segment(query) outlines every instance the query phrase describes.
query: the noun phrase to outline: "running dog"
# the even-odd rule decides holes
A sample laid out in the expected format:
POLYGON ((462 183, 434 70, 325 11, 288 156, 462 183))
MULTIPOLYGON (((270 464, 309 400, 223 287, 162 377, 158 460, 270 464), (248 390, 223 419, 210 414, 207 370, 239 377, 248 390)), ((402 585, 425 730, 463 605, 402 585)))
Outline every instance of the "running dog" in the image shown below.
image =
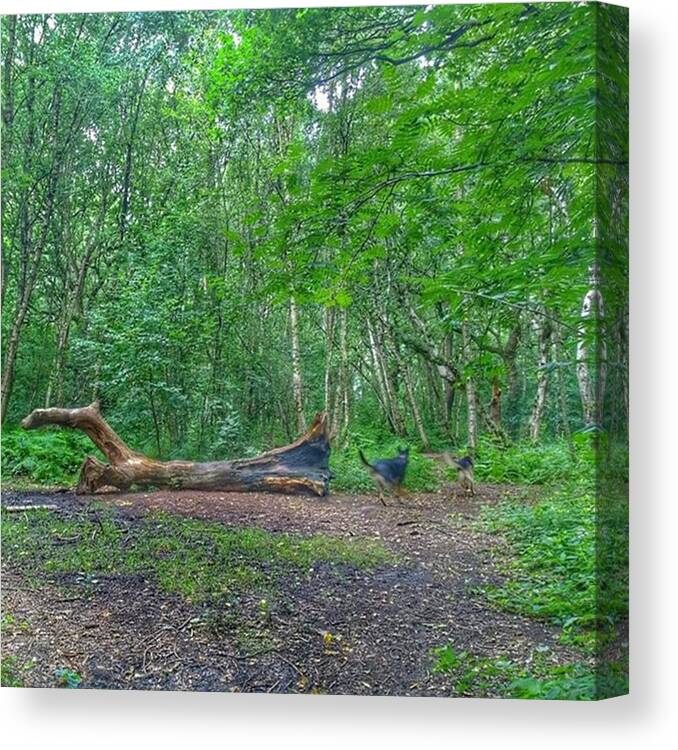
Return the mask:
POLYGON ((472 458, 469 455, 462 458, 458 458, 445 452, 444 456, 447 463, 453 468, 457 469, 459 482, 465 492, 470 492, 471 495, 475 495, 474 476, 474 467, 472 458))
POLYGON ((383 495, 386 490, 395 492, 398 496, 402 494, 402 484, 404 480, 409 458, 409 448, 401 449, 395 458, 379 459, 371 463, 366 458, 361 450, 358 451, 361 460, 376 483, 379 489, 379 498, 384 507, 386 504, 383 495))

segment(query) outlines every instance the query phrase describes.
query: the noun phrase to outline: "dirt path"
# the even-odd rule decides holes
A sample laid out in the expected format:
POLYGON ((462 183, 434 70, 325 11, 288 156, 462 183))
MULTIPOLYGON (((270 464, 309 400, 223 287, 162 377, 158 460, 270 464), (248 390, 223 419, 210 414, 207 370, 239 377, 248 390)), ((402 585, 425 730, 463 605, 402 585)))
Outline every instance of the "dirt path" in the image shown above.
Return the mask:
MULTIPOLYGON (((369 570, 323 562, 303 574, 284 578, 262 616, 260 595, 245 595, 234 605, 194 604, 163 592, 143 576, 59 576, 28 583, 30 570, 3 567, 2 615, 11 614, 12 625, 3 629, 3 657, 12 656, 21 664, 34 660, 24 679, 26 685, 54 686, 56 669, 65 667, 83 675, 81 687, 402 695, 451 695, 450 679, 432 672, 432 649, 449 643, 480 656, 505 656, 526 664, 536 647, 548 647, 563 663, 577 657, 558 644, 555 630, 541 623, 493 609, 473 588, 498 578, 490 557, 499 540, 470 529, 463 519, 473 519, 482 504, 494 503, 515 489, 481 485, 477 498, 466 498, 453 489, 452 495, 418 495, 384 507, 373 496, 335 495, 323 500, 262 494, 164 492, 99 495, 94 499, 111 507, 131 525, 149 512, 162 511, 216 521, 232 527, 255 526, 274 532, 379 538, 394 554, 396 563, 369 570)), ((3 493, 3 505, 58 504, 60 514, 82 514, 92 507, 92 499, 65 493, 3 493)))

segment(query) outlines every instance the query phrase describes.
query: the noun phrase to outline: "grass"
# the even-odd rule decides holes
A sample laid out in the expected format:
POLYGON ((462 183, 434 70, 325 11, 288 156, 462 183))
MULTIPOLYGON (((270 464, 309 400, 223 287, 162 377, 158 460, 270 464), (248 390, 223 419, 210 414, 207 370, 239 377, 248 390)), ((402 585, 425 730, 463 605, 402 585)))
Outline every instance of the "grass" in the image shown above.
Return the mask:
POLYGON ((595 463, 591 434, 583 432, 575 435, 571 444, 562 439, 537 444, 527 441, 520 441, 505 445, 500 445, 486 438, 481 441, 478 447, 475 463, 475 471, 476 479, 481 482, 528 485, 546 485, 571 481, 575 478, 585 479, 592 473, 595 463))
POLYGON ((549 659, 548 649, 544 647, 535 651, 529 661, 529 666, 518 664, 505 657, 484 658, 462 651, 458 653, 452 645, 447 645, 433 651, 436 658, 434 671, 448 675, 452 681, 452 688, 455 695, 490 696, 500 696, 510 698, 556 700, 592 700, 624 694, 628 689, 627 669, 623 663, 608 664, 602 669, 597 669, 594 663, 584 662, 558 664, 549 659))
POLYGON ((317 562, 342 563, 363 568, 375 567, 389 560, 391 555, 380 542, 368 538, 346 540, 323 535, 303 536, 273 533, 257 528, 229 528, 220 524, 194 519, 177 518, 164 514, 151 515, 129 528, 111 514, 93 518, 64 518, 49 510, 32 512, 29 518, 22 514, 3 514, 2 534, 3 552, 6 560, 34 573, 77 573, 89 575, 142 574, 152 577, 163 590, 180 595, 192 601, 204 600, 234 592, 265 588, 281 575, 296 571, 309 571, 317 562))

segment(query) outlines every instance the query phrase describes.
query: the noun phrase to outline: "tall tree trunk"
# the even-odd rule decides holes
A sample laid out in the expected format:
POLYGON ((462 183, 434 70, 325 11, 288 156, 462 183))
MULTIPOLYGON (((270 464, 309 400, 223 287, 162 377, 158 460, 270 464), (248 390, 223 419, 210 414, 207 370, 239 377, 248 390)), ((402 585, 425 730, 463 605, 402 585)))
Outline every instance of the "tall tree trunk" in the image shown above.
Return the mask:
POLYGON ((414 423, 421 440, 423 446, 426 450, 430 450, 430 442, 423 423, 416 400, 416 395, 413 386, 410 369, 406 364, 403 367, 404 377, 408 398, 409 399, 414 423))
MULTIPOLYGON (((20 197, 19 224, 21 268, 19 287, 14 319, 10 331, 0 386, 0 421, 5 422, 14 381, 14 372, 21 334, 26 318, 52 224, 57 189, 65 159, 64 146, 58 142, 61 131, 61 87, 55 86, 47 121, 45 124, 53 136, 50 145, 51 161, 48 168, 33 184, 24 188, 20 197), (43 201, 36 200, 37 184, 46 178, 46 192, 43 201), (34 229, 39 219, 41 226, 36 239, 34 229), (29 207, 34 209, 32 217, 29 213, 29 207)), ((28 114, 27 134, 22 167, 25 173, 30 176, 33 169, 37 125, 34 112, 36 87, 33 53, 36 45, 31 45, 29 58, 27 62, 28 90, 24 105, 28 114)), ((66 137, 68 141, 82 123, 77 107, 66 137)))
POLYGON ((376 374, 376 378, 381 392, 380 399, 385 408, 386 416, 393 432, 397 435, 404 435, 404 428, 399 409, 394 396, 394 389, 390 379, 389 373, 384 361, 383 352, 376 332, 372 321, 368 317, 367 322, 367 327, 374 370, 376 374))
POLYGON ((495 377, 492 384, 492 397, 489 405, 490 419, 496 431, 503 432, 501 405, 502 390, 499 384, 499 380, 495 377))
POLYGON ((522 332, 522 325, 519 318, 510 332, 502 353, 502 357, 506 371, 506 390, 504 416, 508 429, 509 435, 514 438, 518 437, 520 425, 520 411, 519 407, 520 395, 519 375, 516 361, 518 348, 522 332))
POLYGON ((306 430, 306 423, 304 414, 303 393, 303 383, 301 369, 298 310, 295 298, 293 294, 290 298, 290 320, 292 355, 293 385, 294 406, 296 420, 297 432, 303 432, 306 430))
POLYGON ((340 315, 340 342, 341 364, 340 376, 341 394, 342 416, 341 430, 342 436, 342 442, 345 446, 348 440, 348 430, 350 418, 350 384, 351 374, 349 370, 348 345, 348 309, 342 308, 340 315))
POLYGON ((581 310, 581 320, 576 350, 576 370, 583 413, 584 426, 589 427, 599 423, 604 394, 606 371, 606 344, 598 323, 603 317, 603 301, 599 286, 599 272, 596 264, 589 269, 590 275, 591 287, 584 297, 581 310))
MULTIPOLYGON (((478 432, 478 421, 477 398, 476 390, 474 381, 471 375, 467 374, 465 378, 465 388, 467 400, 467 442, 470 453, 474 454, 477 448, 478 432)), ((462 324, 462 341, 464 353, 464 361, 466 368, 470 365, 472 361, 470 346, 469 324, 465 319, 462 324)))
POLYGON ((31 253, 28 248, 30 243, 30 234, 22 239, 23 251, 31 258, 30 267, 24 279, 24 286, 18 299, 7 348, 0 387, 1 392, 0 401, 1 421, 5 420, 14 382, 14 371, 21 333, 25 322, 47 238, 48 230, 53 208, 55 184, 50 187, 47 203, 45 222, 41 236, 31 253))
POLYGON ((324 335, 326 343, 325 369, 324 376, 324 410, 328 415, 333 413, 332 402, 332 385, 333 387, 332 373, 334 370, 333 354, 334 344, 335 320, 335 308, 328 307, 324 309, 325 329, 324 335))
MULTIPOLYGON (((2 94, 4 94, 2 105, 2 137, 1 142, 2 163, 6 169, 9 162, 9 157, 12 151, 12 144, 13 138, 12 129, 14 114, 14 86, 13 81, 16 37, 17 15, 7 17, 8 36, 4 62, 2 94)), ((6 285, 7 259, 5 255, 3 242, 0 263, 0 305, 4 304, 6 285)), ((7 191, 2 192, 2 215, 6 216, 7 191)))
POLYGON ((348 429, 350 417, 350 376, 348 354, 347 322, 348 318, 348 312, 346 308, 342 308, 339 314, 339 351, 340 361, 338 367, 335 362, 333 366, 337 373, 334 394, 330 433, 331 439, 334 440, 340 436, 342 444, 346 444, 348 437, 348 429))
POLYGON ((2 374, 1 385, 1 395, 0 408, 2 415, 2 421, 6 420, 7 410, 14 382, 14 369, 21 331, 26 317, 30 295, 24 294, 16 311, 10 332, 2 374))
POLYGON ((562 355, 561 335, 559 327, 556 327, 553 338, 553 348, 554 358, 556 365, 558 393, 559 406, 560 410, 560 420, 563 433, 569 445, 572 446, 572 437, 569 417, 567 403, 567 388, 564 375, 564 367, 566 363, 562 359, 562 355))
MULTIPOLYGON (((57 405, 62 405, 64 396, 63 379, 63 374, 65 355, 68 344, 71 326, 79 308, 81 308, 86 278, 94 252, 98 233, 97 228, 91 238, 79 268, 74 291, 66 299, 65 306, 57 340, 57 349, 51 374, 48 383, 45 406, 52 404, 53 393, 57 393, 55 400, 57 405)), ((101 214, 98 229, 101 227, 105 214, 101 214)), ((102 205, 106 205, 105 198, 102 205)))
POLYGON ((137 99, 135 103, 126 150, 125 162, 122 191, 119 220, 119 238, 122 243, 126 231, 132 184, 132 173, 134 146, 137 128, 146 86, 152 71, 152 66, 148 65, 147 69, 141 84, 137 99))
MULTIPOLYGON (((449 379, 442 377, 443 389, 442 399, 443 401, 443 424, 448 435, 453 435, 452 424, 452 412, 454 404, 455 389, 449 379)), ((447 361, 452 361, 452 336, 448 333, 444 339, 442 356, 447 361)))
POLYGON ((551 340, 552 328, 550 323, 547 319, 543 319, 537 323, 539 342, 538 366, 537 371, 537 386, 535 398, 529 424, 529 432, 530 438, 533 442, 537 442, 540 432, 542 420, 545 408, 548 382, 548 371, 549 353, 551 345, 551 340))

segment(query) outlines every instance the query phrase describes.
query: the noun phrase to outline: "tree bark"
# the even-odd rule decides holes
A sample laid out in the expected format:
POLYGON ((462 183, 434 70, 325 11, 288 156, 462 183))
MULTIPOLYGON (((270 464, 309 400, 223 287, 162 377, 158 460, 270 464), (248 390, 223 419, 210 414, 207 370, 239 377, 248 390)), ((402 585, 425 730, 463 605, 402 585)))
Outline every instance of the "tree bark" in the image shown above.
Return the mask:
POLYGON ((340 316, 340 339, 341 361, 340 379, 341 387, 342 419, 341 424, 342 442, 344 449, 348 441, 348 430, 350 415, 350 380, 351 376, 349 371, 348 356, 348 340, 347 336, 348 326, 348 312, 346 308, 342 308, 340 316))
POLYGON ((516 361, 517 352, 522 332, 522 326, 519 317, 510 332, 502 354, 506 370, 507 386, 505 417, 509 434, 514 438, 518 436, 519 432, 520 411, 519 406, 519 376, 516 361))
POLYGON ((532 412, 529 424, 529 431, 531 442, 537 442, 539 435, 546 402, 546 398, 548 382, 548 373, 547 369, 551 344, 552 327, 548 319, 544 319, 544 321, 538 324, 539 336, 539 358, 537 374, 537 388, 532 412))
POLYGON ((387 411, 386 415, 395 434, 402 437, 405 433, 405 428, 399 406, 394 385, 383 351, 376 329, 368 317, 367 327, 374 366, 377 375, 377 379, 380 383, 383 395, 382 403, 386 406, 387 411))
POLYGON ((293 295, 290 298, 290 319, 292 354, 293 382, 293 390, 297 431, 302 433, 306 428, 303 401, 303 386, 301 370, 301 363, 299 333, 298 310, 296 301, 293 295))
POLYGON ((501 402, 502 390, 496 377, 493 382, 491 399, 486 408, 482 403, 477 404, 490 434, 505 444, 510 443, 510 438, 502 423, 501 406, 501 402))
POLYGON ((567 385, 565 381, 564 370, 565 363, 562 357, 562 335, 559 327, 556 327, 554 332, 553 351, 556 369, 560 415, 560 420, 563 434, 568 442, 568 446, 572 447, 572 434, 568 412, 567 395, 567 385))
POLYGON ((324 496, 328 493, 330 476, 329 463, 330 448, 326 413, 318 413, 308 431, 290 445, 271 450, 253 459, 200 463, 185 461, 157 461, 129 448, 101 416, 99 403, 95 401, 88 406, 74 409, 49 408, 35 410, 22 421, 22 426, 27 430, 51 424, 82 430, 108 459, 108 464, 88 455, 83 462, 76 493, 92 493, 104 486, 111 486, 126 490, 133 486, 185 489, 233 491, 253 491, 324 496))
POLYGON ((605 388, 607 349, 600 322, 604 318, 603 299, 599 287, 599 271, 595 263, 589 270, 590 274, 591 288, 586 294, 582 303, 581 316, 576 352, 576 371, 582 405, 584 425, 590 427, 600 422, 601 412, 605 388))
POLYGON ((335 317, 335 308, 328 307, 324 309, 325 331, 326 350, 324 380, 324 410, 328 415, 333 413, 332 394, 332 373, 334 369, 333 357, 334 341, 335 317))
POLYGON ((410 402, 414 424, 418 432, 424 449, 430 451, 430 442, 417 404, 416 397, 410 371, 408 366, 404 365, 403 371, 407 394, 410 402))
MULTIPOLYGON (((467 399, 467 442, 469 451, 473 454, 477 448, 478 426, 477 398, 474 380, 470 375, 466 375, 465 387, 467 399)), ((467 366, 471 363, 470 340, 467 321, 462 322, 462 334, 465 366, 467 366)))
POLYGON ((492 391, 492 397, 489 405, 490 419, 497 431, 503 431, 502 423, 501 402, 502 391, 497 377, 493 378, 492 391))

